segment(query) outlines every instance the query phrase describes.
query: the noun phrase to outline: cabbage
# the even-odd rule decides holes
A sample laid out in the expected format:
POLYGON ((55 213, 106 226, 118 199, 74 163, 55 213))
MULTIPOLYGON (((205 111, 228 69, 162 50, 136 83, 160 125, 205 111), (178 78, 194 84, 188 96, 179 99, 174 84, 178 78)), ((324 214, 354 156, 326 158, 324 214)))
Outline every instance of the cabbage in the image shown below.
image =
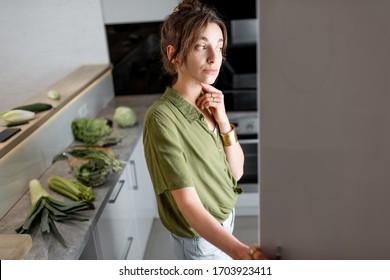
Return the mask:
POLYGON ((81 118, 73 120, 71 126, 74 137, 77 140, 87 144, 95 144, 104 136, 108 135, 113 131, 109 124, 109 120, 102 118, 91 118, 85 117, 87 118, 81 118))
POLYGON ((121 106, 117 107, 114 114, 113 119, 120 127, 126 127, 133 126, 137 121, 137 117, 135 112, 132 108, 124 106, 121 106))

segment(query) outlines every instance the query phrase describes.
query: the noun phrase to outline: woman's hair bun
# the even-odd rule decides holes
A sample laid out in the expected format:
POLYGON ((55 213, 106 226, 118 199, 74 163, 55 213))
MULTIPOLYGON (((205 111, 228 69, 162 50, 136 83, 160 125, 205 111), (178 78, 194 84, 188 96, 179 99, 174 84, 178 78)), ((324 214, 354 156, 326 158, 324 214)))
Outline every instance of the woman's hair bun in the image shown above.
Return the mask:
POLYGON ((204 5, 200 0, 182 0, 175 9, 175 12, 177 12, 181 14, 186 13, 197 12, 201 11, 204 5))

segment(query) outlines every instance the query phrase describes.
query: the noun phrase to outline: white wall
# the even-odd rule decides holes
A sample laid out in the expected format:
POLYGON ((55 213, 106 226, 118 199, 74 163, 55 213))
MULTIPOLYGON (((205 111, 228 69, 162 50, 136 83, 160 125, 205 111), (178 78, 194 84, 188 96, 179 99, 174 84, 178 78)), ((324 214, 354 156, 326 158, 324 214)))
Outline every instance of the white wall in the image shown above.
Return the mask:
POLYGON ((261 243, 266 252, 274 253, 276 246, 282 246, 284 259, 390 259, 390 222, 388 217, 390 212, 390 61, 390 2, 385 0, 260 0, 260 7, 260 142, 261 188, 260 219, 261 243))
POLYGON ((53 84, 83 64, 100 64, 109 63, 109 58, 101 6, 100 1, 94 0, 18 0, 14 1, 8 0, 0 0, 0 32, 1 36, 0 53, 1 70, 0 75, 0 112, 18 104, 41 91, 45 91, 53 84))
POLYGON ((104 22, 107 24, 115 24, 136 22, 155 21, 163 21, 164 18, 173 11, 180 1, 178 0, 101 0, 102 2, 104 18, 104 22))

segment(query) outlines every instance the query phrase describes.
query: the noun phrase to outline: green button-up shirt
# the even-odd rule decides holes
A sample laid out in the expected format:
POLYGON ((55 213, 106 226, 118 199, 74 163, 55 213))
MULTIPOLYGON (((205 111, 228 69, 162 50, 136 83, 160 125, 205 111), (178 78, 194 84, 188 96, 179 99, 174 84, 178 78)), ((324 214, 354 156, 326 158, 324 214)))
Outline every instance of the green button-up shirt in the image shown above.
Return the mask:
POLYGON ((148 110, 145 117, 144 125, 143 140, 146 160, 156 196, 159 214, 162 223, 171 232, 179 236, 193 238, 199 235, 186 221, 179 210, 171 194, 171 190, 188 187, 195 187, 202 203, 206 210, 220 222, 226 220, 231 212, 237 200, 237 184, 228 164, 221 139, 218 131, 210 131, 203 115, 171 88, 168 87, 162 97, 153 104, 148 110))

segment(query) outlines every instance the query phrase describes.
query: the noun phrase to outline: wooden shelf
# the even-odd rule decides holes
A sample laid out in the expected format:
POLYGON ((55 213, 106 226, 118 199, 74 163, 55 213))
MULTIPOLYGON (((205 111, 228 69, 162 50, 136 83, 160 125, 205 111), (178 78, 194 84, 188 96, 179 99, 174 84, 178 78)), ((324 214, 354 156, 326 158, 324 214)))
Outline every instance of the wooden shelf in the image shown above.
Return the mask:
POLYGON ((104 65, 86 65, 79 68, 64 78, 50 86, 47 91, 41 92, 29 99, 22 105, 40 102, 41 103, 47 103, 52 105, 53 109, 43 112, 37 113, 35 118, 25 125, 20 126, 21 130, 20 132, 4 143, 0 143, 0 159, 4 156, 28 136, 41 126, 61 109, 71 101, 78 95, 89 88, 97 80, 101 77, 111 72, 112 67, 106 64, 104 65), (60 92, 61 96, 61 100, 52 100, 47 97, 47 92, 50 90, 56 90, 60 92))

